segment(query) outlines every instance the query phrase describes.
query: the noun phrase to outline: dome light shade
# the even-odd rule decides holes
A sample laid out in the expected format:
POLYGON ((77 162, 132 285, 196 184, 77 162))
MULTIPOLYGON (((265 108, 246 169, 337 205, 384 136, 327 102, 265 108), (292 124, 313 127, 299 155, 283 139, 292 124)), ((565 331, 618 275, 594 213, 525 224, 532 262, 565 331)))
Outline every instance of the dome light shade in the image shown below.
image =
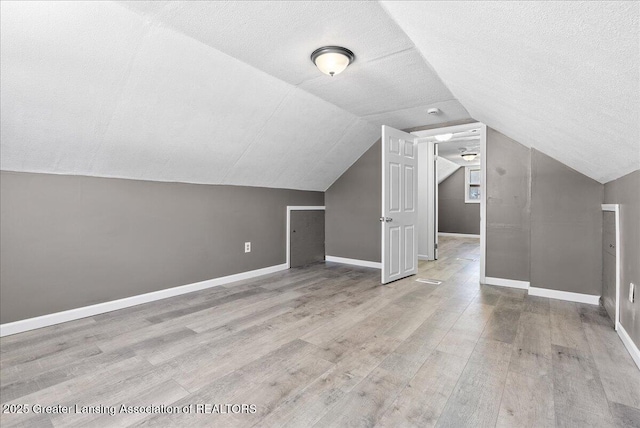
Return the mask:
POLYGON ((475 153, 464 153, 460 156, 466 161, 473 161, 477 156, 477 154, 475 153))
POLYGON ((437 135, 436 134, 435 139, 440 142, 444 142, 450 140, 453 136, 453 134, 451 133, 447 133, 445 134, 437 135))
POLYGON ((352 51, 342 47, 334 46, 326 46, 315 50, 311 55, 312 62, 317 66, 319 70, 328 75, 333 76, 340 73, 346 69, 348 65, 354 61, 355 57, 352 51))

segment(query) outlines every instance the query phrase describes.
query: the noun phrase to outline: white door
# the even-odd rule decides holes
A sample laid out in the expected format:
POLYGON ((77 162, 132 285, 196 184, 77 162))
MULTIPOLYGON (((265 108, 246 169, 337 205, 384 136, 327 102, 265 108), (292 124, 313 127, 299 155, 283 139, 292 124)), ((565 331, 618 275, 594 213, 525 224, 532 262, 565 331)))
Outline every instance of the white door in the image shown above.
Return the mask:
POLYGON ((382 215, 381 219, 382 235, 382 283, 385 284, 417 273, 418 259, 417 230, 417 139, 413 135, 382 125, 382 215))

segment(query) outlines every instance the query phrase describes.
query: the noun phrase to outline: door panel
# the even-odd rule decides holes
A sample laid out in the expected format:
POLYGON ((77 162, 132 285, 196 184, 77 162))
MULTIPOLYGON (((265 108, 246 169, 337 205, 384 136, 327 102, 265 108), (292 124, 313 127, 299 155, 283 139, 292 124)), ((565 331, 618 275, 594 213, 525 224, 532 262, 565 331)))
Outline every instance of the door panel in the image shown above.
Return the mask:
POLYGON ((605 211, 603 214, 603 252, 602 291, 602 298, 604 306, 611 319, 615 321, 616 295, 616 251, 615 247, 616 243, 616 236, 615 213, 610 211, 605 211))
POLYGON ((290 214, 290 267, 299 267, 325 260, 325 214, 324 210, 292 210, 290 214))
POLYGON ((384 126, 382 126, 382 187, 382 282, 387 283, 417 273, 417 151, 415 136, 384 126))

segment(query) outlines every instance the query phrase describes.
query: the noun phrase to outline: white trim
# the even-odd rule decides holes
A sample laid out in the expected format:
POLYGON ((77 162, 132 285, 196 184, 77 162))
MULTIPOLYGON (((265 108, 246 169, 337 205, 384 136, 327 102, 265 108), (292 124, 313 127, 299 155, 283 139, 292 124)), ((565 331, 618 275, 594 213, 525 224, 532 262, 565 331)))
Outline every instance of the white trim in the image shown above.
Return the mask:
POLYGON ((325 258, 326 261, 331 262, 346 264, 358 266, 365 267, 380 269, 382 268, 382 262, 376 262, 347 258, 326 255, 325 258))
POLYGON ((287 268, 290 268, 290 231, 291 211, 318 210, 325 210, 325 206, 287 206, 286 217, 286 260, 285 265, 286 263, 287 268))
POLYGON ((477 234, 468 234, 454 233, 442 232, 438 232, 439 237, 440 236, 456 237, 473 238, 477 238, 479 239, 481 235, 477 234))
POLYGON ((479 279, 481 284, 486 282, 486 208, 487 184, 486 170, 487 158, 486 154, 487 136, 487 126, 479 121, 473 123, 446 127, 428 130, 414 132, 413 134, 422 137, 427 137, 449 132, 453 133, 467 131, 474 129, 480 129, 480 155, 481 177, 480 222, 480 244, 481 248, 480 267, 480 274, 479 279))
POLYGON ((638 368, 640 369, 640 350, 630 337, 620 322, 616 324, 618 334, 622 341, 638 368))
POLYGON ((601 204, 601 207, 602 211, 615 211, 618 209, 619 205, 620 204, 601 204))
POLYGON ((529 289, 530 283, 527 281, 516 280, 499 278, 489 277, 485 277, 485 281, 484 284, 497 286, 514 288, 521 289, 529 289))
POLYGON ((418 254, 418 260, 428 261, 431 260, 428 255, 424 255, 418 254))
POLYGON ((11 335, 23 332, 92 316, 176 296, 202 290, 229 283, 252 278, 288 269, 287 264, 282 264, 240 273, 157 291, 97 304, 12 322, 0 325, 0 337, 11 335))
POLYGON ((619 204, 601 204, 602 211, 614 212, 616 233, 615 239, 616 243, 616 283, 615 285, 616 289, 615 296, 616 294, 615 311, 615 318, 614 322, 615 328, 617 331, 620 321, 620 308, 621 274, 621 245, 620 212, 620 208, 619 204))
POLYGON ((542 288, 534 287, 529 287, 529 295, 549 298, 594 305, 599 305, 600 295, 590 295, 586 294, 563 291, 542 288))

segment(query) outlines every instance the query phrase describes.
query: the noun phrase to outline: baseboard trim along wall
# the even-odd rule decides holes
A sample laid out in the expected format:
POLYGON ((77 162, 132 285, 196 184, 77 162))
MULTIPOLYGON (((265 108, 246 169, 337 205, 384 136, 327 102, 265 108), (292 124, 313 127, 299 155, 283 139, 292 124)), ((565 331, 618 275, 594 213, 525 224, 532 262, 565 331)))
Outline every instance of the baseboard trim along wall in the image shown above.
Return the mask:
POLYGON ((621 323, 617 322, 617 330, 618 334, 631 356, 639 370, 640 368, 640 350, 632 340, 624 328, 621 323))
POLYGON ((480 238, 480 235, 476 234, 470 234, 452 233, 442 232, 438 232, 438 235, 441 236, 459 237, 472 238, 480 238))
POLYGON ((381 269, 381 262, 375 262, 363 260, 354 259, 325 255, 325 261, 339 263, 372 268, 381 269))
POLYGON ((530 282, 526 281, 515 280, 490 277, 486 277, 484 284, 528 290, 529 295, 549 298, 593 305, 599 305, 600 296, 555 290, 535 287, 530 287, 530 282))
POLYGON ((568 301, 588 304, 595 305, 599 305, 600 296, 596 295, 592 295, 570 292, 549 289, 533 287, 529 287, 529 295, 549 298, 568 301))
POLYGON ((514 288, 521 289, 529 289, 530 285, 529 281, 524 281, 508 279, 489 277, 485 277, 485 284, 489 285, 493 285, 497 286, 514 288))
POLYGON ((202 290, 238 281, 252 278, 288 269, 288 264, 282 264, 240 273, 175 287, 125 298, 59 312, 4 324, 0 324, 0 337, 6 336, 92 316, 121 309, 193 292, 202 290))

